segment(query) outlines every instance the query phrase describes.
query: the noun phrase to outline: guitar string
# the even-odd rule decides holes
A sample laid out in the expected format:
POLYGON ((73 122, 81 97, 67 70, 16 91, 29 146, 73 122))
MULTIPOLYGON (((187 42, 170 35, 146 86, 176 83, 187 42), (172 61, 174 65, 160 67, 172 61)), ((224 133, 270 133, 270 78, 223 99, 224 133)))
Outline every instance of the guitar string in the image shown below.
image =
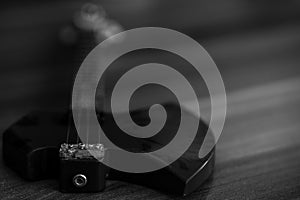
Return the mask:
POLYGON ((68 109, 67 113, 68 117, 67 115, 68 119, 67 130, 67 136, 66 143, 69 144, 70 136, 71 121, 70 109, 69 111, 68 109))

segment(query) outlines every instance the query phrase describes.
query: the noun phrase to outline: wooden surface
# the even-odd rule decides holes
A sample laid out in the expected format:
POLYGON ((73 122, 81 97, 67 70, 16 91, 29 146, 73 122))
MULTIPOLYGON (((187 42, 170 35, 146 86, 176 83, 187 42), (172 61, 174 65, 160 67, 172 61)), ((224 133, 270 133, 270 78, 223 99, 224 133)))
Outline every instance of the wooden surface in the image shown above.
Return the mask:
MULTIPOLYGON (((287 21, 266 28, 262 27, 213 37, 197 38, 214 59, 222 75, 228 95, 228 110, 225 126, 221 137, 217 145, 215 170, 213 176, 201 187, 196 192, 183 199, 300 199, 300 51, 300 30, 299 21, 287 21)), ((11 47, 8 51, 8 57, 2 56, 1 60, 4 65, 0 74, 1 84, 1 99, 0 128, 1 132, 13 122, 30 110, 43 108, 62 107, 68 104, 68 95, 65 90, 71 85, 64 78, 69 70, 63 64, 57 65, 45 62, 41 65, 27 59, 28 56, 34 56, 34 51, 22 54, 11 47), (11 64, 12 56, 22 55, 20 63, 15 60, 11 64), (52 97, 51 102, 48 97, 52 97)), ((114 181, 108 181, 107 189, 103 193, 95 194, 63 194, 58 191, 57 181, 49 180, 34 182, 28 182, 20 178, 12 171, 5 167, 0 157, 0 199, 162 199, 180 199, 179 197, 171 196, 140 186, 114 181)), ((35 37, 36 32, 31 33, 24 27, 25 37, 30 38, 35 37)), ((12 40, 8 33, 16 32, 9 26, 3 36, 12 40)), ((3 44, 10 47, 8 40, 2 37, 3 44)), ((45 39, 38 38, 37 44, 45 39)), ((208 100, 202 98, 202 103, 208 100)), ((42 29, 34 29, 42 32, 42 29)))

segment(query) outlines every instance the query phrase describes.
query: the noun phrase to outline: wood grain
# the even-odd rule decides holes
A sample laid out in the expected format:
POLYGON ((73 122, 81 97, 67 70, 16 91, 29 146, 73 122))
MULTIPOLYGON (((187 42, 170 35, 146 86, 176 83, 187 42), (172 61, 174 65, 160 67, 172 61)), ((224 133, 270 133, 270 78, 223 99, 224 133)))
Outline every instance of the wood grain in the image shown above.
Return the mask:
MULTIPOLYGON (((223 22, 231 26, 219 34, 212 33, 223 29, 218 22, 214 27, 210 27, 211 36, 197 38, 214 59, 221 73, 226 87, 228 102, 228 109, 225 127, 217 145, 215 170, 213 176, 195 192, 183 199, 300 199, 300 193, 300 43, 299 18, 293 18, 299 15, 296 1, 283 9, 278 8, 283 4, 276 1, 274 11, 280 11, 283 17, 277 16, 272 12, 268 13, 269 18, 263 18, 265 22, 274 18, 274 27, 271 23, 266 29, 262 26, 254 27, 258 21, 267 15, 261 9, 259 16, 255 15, 255 9, 247 13, 234 13, 242 19, 236 19, 233 14, 226 18, 223 22), (241 31, 230 31, 235 24, 240 25, 250 21, 255 22, 252 28, 241 31)), ((26 19, 27 26, 23 26, 17 17, 13 17, 13 23, 9 24, 2 18, 2 32, 0 53, 8 56, 1 56, 0 115, 0 133, 21 116, 33 109, 43 109, 62 108, 69 104, 69 91, 71 84, 69 76, 73 63, 52 63, 39 56, 50 51, 44 49, 40 52, 41 47, 50 43, 47 38, 52 38, 53 27, 60 27, 55 23, 67 13, 72 12, 61 13, 68 5, 56 3, 49 7, 42 7, 49 15, 56 6, 62 9, 54 19, 44 21, 27 15, 33 5, 28 6, 29 10, 19 8, 15 12, 21 12, 26 19), (31 44, 29 40, 33 40, 34 48, 30 51, 23 53, 18 51, 31 44), (46 38, 34 38, 47 32, 46 38), (17 41, 24 41, 20 45, 17 41), (36 56, 38 61, 33 61, 36 56)), ((116 181, 108 181, 107 189, 103 193, 91 194, 63 194, 59 192, 56 180, 47 180, 35 182, 28 182, 20 178, 4 165, 0 156, 0 199, 156 199, 180 199, 182 198, 161 193, 144 187, 116 181)), ((176 23, 172 24, 175 28, 192 30, 195 35, 201 36, 199 26, 204 29, 210 21, 200 20, 188 21, 189 17, 181 19, 184 26, 177 27, 176 23)), ((148 21, 147 15, 153 16, 149 9, 149 13, 144 13, 145 19, 140 22, 135 19, 130 25, 130 18, 120 20, 130 28, 142 24, 159 24, 161 14, 148 21)), ((121 18, 126 15, 126 11, 122 11, 122 6, 116 6, 115 11, 113 4, 107 3, 107 8, 112 11, 112 16, 121 18)), ((209 99, 205 96, 201 101, 202 114, 205 119, 209 120, 209 99)), ((257 2, 253 4, 247 1, 241 1, 240 5, 246 10, 241 4, 256 6, 270 1, 257 2)), ((8 16, 10 12, 3 12, 1 16, 8 16)), ((154 2, 152 9, 156 9, 158 5, 154 2)), ((160 9, 164 9, 170 4, 164 4, 160 9)), ((218 16, 212 20, 217 21, 222 17, 218 16)), ((70 8, 74 9, 79 5, 75 4, 70 8)), ((232 6, 238 2, 231 0, 232 6)), ((35 10, 36 15, 40 15, 40 11, 35 10)), ((161 23, 169 23, 166 18, 161 23)))

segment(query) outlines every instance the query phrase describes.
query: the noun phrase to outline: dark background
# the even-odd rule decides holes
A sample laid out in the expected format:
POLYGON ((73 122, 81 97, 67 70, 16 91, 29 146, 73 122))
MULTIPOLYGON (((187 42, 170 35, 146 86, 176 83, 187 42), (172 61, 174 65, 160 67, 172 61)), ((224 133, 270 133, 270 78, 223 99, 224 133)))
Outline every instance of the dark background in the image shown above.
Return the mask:
MULTIPOLYGON (((171 28, 187 34, 198 41, 209 53, 217 64, 222 75, 228 96, 228 110, 226 123, 221 137, 217 146, 215 171, 213 177, 187 199, 294 199, 300 197, 300 80, 300 1, 294 0, 287 1, 271 0, 218 0, 204 1, 198 0, 184 1, 134 0, 130 1, 118 0, 97 1, 104 7, 108 16, 122 26, 124 30, 137 27, 152 26, 171 28)), ((1 2, 0 13, 0 127, 1 132, 17 119, 31 110, 42 109, 59 109, 68 107, 74 74, 80 63, 78 46, 74 48, 63 44, 61 40, 61 31, 72 23, 74 14, 86 1, 45 1, 14 1, 1 2)), ((143 187, 119 182, 109 182, 108 188, 104 193, 71 195, 58 193, 56 181, 51 180, 36 182, 26 182, 20 178, 0 161, 0 198, 24 198, 35 199, 39 198, 60 199, 68 198, 107 199, 166 199, 174 197, 143 187)), ((202 101, 206 101, 208 97, 204 97, 202 101)))

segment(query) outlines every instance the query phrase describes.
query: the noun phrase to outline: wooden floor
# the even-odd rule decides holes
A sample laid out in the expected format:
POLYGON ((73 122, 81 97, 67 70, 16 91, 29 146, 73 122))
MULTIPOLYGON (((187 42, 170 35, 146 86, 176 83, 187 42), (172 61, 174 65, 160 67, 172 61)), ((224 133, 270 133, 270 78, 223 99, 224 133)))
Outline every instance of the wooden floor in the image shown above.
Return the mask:
MULTIPOLYGON (((291 22, 270 27, 224 35, 198 40, 206 49, 214 59, 221 73, 226 87, 228 102, 228 109, 225 127, 217 145, 215 170, 213 176, 195 192, 184 199, 295 199, 300 199, 300 28, 299 23, 291 22)), ((67 88, 68 83, 64 82, 63 74, 55 76, 55 83, 45 91, 43 89, 45 85, 51 85, 53 82, 52 78, 45 78, 48 72, 34 67, 17 71, 7 67, 0 75, 1 83, 0 87, 1 93, 0 132, 25 113, 33 109, 56 107, 61 99, 66 103, 65 97, 70 94, 63 94, 63 90, 57 88, 67 88), (58 96, 49 103, 48 96, 58 96)), ((107 189, 103 193, 93 194, 63 194, 58 191, 57 180, 47 180, 35 182, 28 182, 20 178, 3 164, 0 156, 0 199, 119 199, 180 199, 179 197, 167 195, 144 187, 116 181, 108 181, 107 189)), ((51 71, 61 72, 65 70, 57 67, 51 71)), ((203 103, 209 99, 202 99, 203 103)))
MULTIPOLYGON (((227 199, 290 199, 300 197, 300 125, 299 121, 300 117, 299 109, 300 103, 300 78, 294 77, 270 83, 266 85, 253 87, 241 90, 228 94, 228 114, 224 130, 217 146, 217 154, 215 170, 212 178, 194 193, 184 199, 218 199, 222 198, 227 199)), ((16 176, 16 174, 4 166, 1 161, 0 170, 0 199, 12 198, 49 199, 95 199, 96 197, 100 199, 164 199, 175 198, 144 187, 118 182, 109 181, 108 186, 105 192, 97 194, 63 194, 58 191, 57 182, 53 180, 34 182, 27 182, 16 176)), ((3 128, 7 124, 1 124, 3 128)))

